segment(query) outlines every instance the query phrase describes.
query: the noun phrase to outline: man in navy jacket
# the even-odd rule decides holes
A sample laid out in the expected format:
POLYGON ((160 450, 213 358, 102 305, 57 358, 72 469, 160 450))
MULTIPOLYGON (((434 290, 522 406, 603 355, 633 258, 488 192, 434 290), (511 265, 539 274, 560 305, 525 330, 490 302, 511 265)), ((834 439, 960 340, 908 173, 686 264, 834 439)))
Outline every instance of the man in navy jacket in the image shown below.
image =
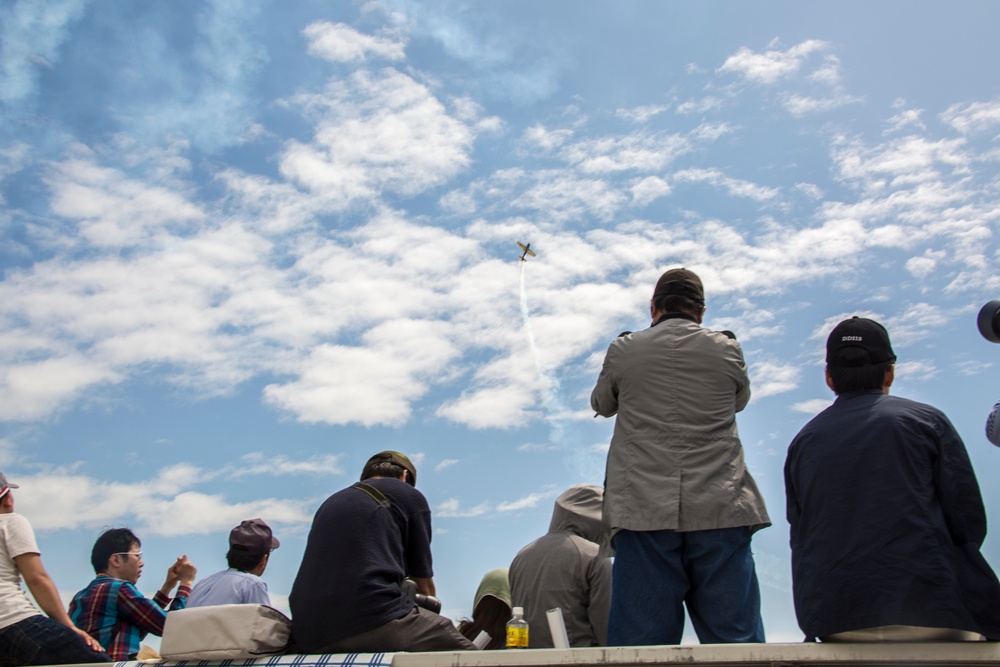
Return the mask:
POLYGON ((886 329, 873 320, 855 317, 837 324, 827 340, 826 381, 837 396, 835 403, 810 421, 791 442, 785 465, 787 516, 791 529, 793 590, 798 623, 808 637, 832 641, 905 640, 1000 640, 1000 584, 979 550, 986 534, 986 517, 980 491, 964 444, 945 414, 931 406, 887 395, 894 378, 894 356, 886 329))

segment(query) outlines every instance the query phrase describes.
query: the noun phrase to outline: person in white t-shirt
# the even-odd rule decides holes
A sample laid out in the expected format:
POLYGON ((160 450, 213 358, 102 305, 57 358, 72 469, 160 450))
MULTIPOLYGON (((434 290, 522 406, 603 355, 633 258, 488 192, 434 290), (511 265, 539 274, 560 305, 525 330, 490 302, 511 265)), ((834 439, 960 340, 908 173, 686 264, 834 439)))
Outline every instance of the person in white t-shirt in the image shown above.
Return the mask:
POLYGON ((0 665, 43 665, 77 663, 105 662, 110 660, 98 642, 83 631, 75 627, 68 615, 54 583, 43 566, 33 530, 27 518, 14 512, 14 499, 11 490, 20 486, 8 482, 4 474, 0 472, 0 665), (22 577, 24 581, 44 615, 32 604, 21 585, 22 577))

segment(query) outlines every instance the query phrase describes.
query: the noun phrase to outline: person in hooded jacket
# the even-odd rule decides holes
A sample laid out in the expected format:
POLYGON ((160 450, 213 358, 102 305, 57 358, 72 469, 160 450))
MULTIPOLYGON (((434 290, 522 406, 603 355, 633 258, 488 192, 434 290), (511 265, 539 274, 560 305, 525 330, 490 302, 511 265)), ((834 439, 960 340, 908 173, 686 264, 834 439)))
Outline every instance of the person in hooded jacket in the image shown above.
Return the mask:
POLYGON ((612 583, 612 564, 610 558, 599 555, 601 545, 607 543, 607 532, 601 518, 604 492, 600 486, 578 485, 565 490, 556 500, 548 533, 521 549, 511 564, 509 571, 512 605, 524 607, 525 619, 529 625, 529 648, 550 648, 554 646, 546 615, 547 611, 556 607, 561 609, 571 647, 607 646, 607 631, 612 583))
POLYGON ((511 596, 507 568, 497 568, 485 574, 475 594, 472 620, 466 619, 458 623, 458 631, 469 640, 475 641, 481 632, 486 632, 491 639, 483 648, 487 650, 506 649, 506 624, 512 617, 511 596))

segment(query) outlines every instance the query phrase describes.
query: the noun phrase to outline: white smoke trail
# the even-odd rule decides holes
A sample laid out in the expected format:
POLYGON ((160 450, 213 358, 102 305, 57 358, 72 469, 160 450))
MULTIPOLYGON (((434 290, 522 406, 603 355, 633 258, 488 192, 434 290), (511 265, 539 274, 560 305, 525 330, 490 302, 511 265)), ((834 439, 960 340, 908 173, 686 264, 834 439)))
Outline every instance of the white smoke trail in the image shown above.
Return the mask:
POLYGON ((519 274, 520 298, 520 308, 523 324, 528 340, 532 356, 541 386, 542 406, 546 416, 546 420, 550 426, 550 441, 554 444, 565 445, 566 436, 565 419, 569 412, 560 394, 560 385, 558 379, 544 370, 541 360, 541 356, 536 342, 529 315, 529 310, 525 286, 524 275, 525 263, 522 262, 519 274))
POLYGON ((579 482, 603 485, 603 479, 605 458, 604 454, 582 448, 585 444, 579 425, 575 424, 561 394, 560 382, 552 374, 545 371, 531 324, 529 307, 525 287, 524 264, 522 262, 519 275, 520 291, 520 308, 523 324, 528 340, 533 360, 541 385, 541 398, 545 419, 549 426, 549 440, 551 444, 566 451, 564 458, 565 465, 572 472, 579 482))

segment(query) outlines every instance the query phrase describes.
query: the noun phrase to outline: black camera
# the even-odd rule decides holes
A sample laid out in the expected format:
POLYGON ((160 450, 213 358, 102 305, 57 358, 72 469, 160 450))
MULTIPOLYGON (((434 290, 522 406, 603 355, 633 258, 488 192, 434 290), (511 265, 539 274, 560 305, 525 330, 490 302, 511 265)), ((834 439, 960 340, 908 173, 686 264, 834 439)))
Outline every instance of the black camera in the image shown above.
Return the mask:
POLYGON ((1000 300, 992 300, 984 305, 980 311, 978 317, 977 322, 980 333, 987 340, 994 343, 1000 343, 1000 300))
POLYGON ((440 599, 434 596, 422 594, 417 592, 416 582, 410 579, 405 579, 402 583, 402 590, 407 597, 421 607, 436 614, 440 614, 442 606, 440 599))

